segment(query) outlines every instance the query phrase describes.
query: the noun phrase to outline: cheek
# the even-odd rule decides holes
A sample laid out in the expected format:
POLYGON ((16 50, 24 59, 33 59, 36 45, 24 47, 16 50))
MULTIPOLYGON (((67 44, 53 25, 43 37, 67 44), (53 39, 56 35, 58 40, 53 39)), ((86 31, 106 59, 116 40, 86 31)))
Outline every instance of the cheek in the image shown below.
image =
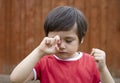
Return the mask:
POLYGON ((73 54, 79 50, 76 48, 72 48, 68 50, 70 51, 67 53, 73 54))
POLYGON ((72 52, 76 52, 77 51, 79 46, 78 42, 76 42, 69 47, 67 48, 72 52))

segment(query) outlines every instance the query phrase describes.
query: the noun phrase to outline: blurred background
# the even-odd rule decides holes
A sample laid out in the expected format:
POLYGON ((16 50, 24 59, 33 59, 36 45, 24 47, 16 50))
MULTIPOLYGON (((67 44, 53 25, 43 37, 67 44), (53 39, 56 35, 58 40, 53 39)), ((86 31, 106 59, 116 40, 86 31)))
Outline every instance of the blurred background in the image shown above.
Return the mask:
POLYGON ((48 13, 52 9, 57 6, 63 5, 67 5, 75 7, 81 10, 85 15, 88 21, 88 31, 87 33, 83 44, 81 44, 79 50, 82 51, 90 53, 92 48, 99 48, 105 51, 106 51, 107 57, 107 62, 106 60, 109 69, 113 77, 117 79, 120 78, 120 27, 120 0, 0 0, 0 82, 3 83, 3 80, 7 74, 7 78, 9 78, 9 75, 12 71, 15 66, 24 58, 36 47, 39 45, 42 39, 45 35, 43 30, 44 20, 48 13))

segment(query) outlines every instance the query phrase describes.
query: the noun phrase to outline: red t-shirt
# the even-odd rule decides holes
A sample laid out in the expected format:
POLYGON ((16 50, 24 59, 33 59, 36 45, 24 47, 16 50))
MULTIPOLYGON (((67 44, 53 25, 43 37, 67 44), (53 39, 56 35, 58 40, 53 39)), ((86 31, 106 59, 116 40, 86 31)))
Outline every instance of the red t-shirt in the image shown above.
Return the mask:
POLYGON ((42 58, 40 60, 36 65, 33 70, 34 70, 34 77, 36 77, 36 79, 40 80, 41 83, 100 83, 100 76, 93 57, 86 53, 80 53, 78 57, 79 58, 74 59, 62 60, 57 57, 53 55, 45 56, 42 58))

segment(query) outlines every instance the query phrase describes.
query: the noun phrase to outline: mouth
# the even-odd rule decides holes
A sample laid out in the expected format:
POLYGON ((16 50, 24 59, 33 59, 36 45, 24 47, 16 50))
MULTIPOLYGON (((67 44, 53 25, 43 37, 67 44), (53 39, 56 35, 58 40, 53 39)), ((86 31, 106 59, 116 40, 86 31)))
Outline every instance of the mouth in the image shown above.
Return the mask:
POLYGON ((62 51, 60 51, 59 54, 66 54, 68 52, 62 51))
POLYGON ((58 52, 61 53, 67 53, 65 52, 58 52))

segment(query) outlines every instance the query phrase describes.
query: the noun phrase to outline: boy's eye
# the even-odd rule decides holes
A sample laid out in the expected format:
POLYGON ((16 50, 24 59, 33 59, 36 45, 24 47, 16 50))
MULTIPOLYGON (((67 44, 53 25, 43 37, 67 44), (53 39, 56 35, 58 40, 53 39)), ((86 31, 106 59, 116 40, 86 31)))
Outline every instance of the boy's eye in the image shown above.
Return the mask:
POLYGON ((67 43, 71 43, 73 41, 71 40, 66 40, 67 43))

